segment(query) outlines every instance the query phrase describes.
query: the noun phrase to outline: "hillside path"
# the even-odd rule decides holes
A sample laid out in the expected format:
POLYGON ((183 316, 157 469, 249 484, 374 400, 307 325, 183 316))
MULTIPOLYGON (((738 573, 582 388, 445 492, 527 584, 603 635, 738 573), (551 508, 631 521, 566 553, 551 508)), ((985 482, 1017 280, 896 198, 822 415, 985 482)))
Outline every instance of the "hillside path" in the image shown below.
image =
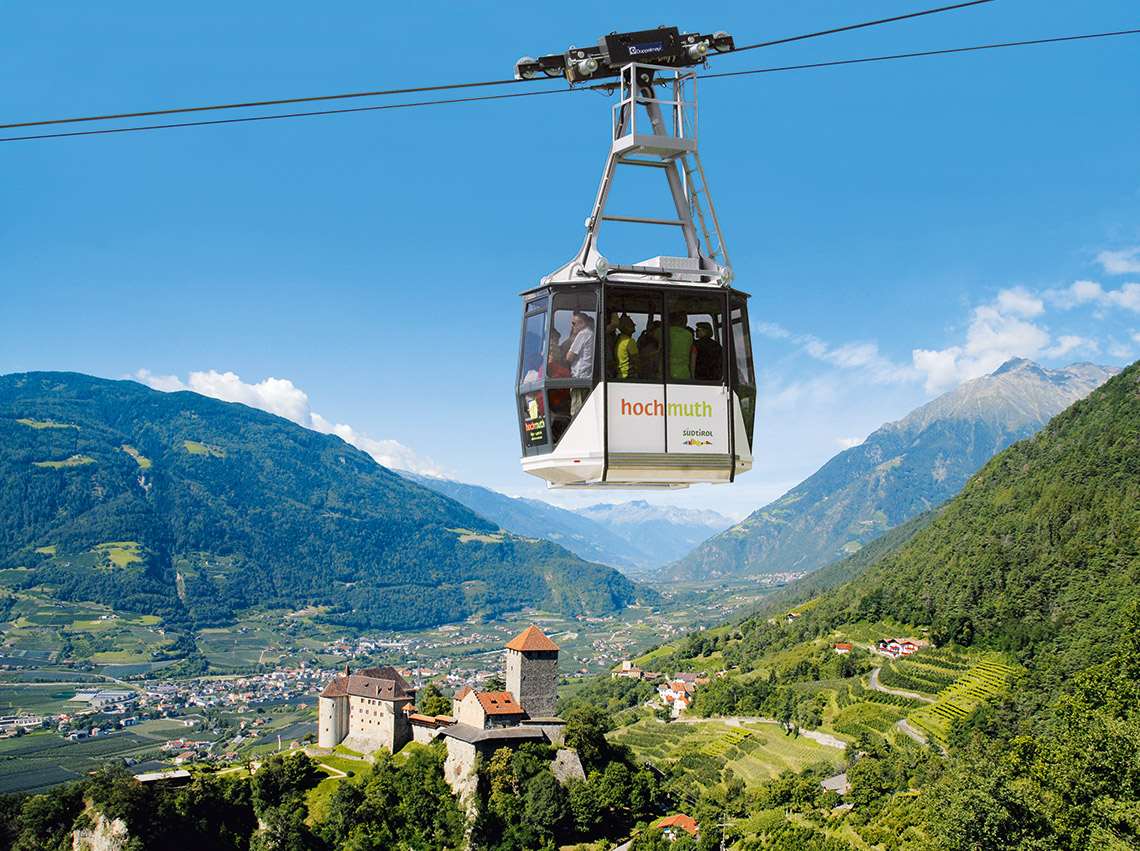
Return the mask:
POLYGON ((911 738, 920 745, 927 745, 929 740, 909 725, 905 719, 900 719, 896 725, 898 729, 911 738))
POLYGON ((871 671, 870 682, 871 689, 894 695, 918 700, 929 703, 935 703, 936 699, 917 693, 908 691, 892 689, 885 687, 878 682, 878 676, 882 667, 877 667, 871 671))

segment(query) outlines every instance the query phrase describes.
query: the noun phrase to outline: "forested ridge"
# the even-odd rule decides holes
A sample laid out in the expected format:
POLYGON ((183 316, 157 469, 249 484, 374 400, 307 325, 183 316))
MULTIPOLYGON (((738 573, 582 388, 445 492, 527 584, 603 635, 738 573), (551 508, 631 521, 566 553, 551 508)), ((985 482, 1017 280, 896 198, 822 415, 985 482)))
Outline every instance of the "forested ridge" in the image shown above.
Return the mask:
POLYGON ((1079 363, 1052 371, 1024 359, 1012 359, 992 374, 966 383, 914 411, 901 420, 880 427, 859 445, 839 453, 812 475, 777 500, 757 510, 740 523, 703 543, 688 556, 663 570, 662 575, 677 579, 748 576, 819 569, 895 527, 953 497, 990 458, 1016 441, 1030 437, 1055 415, 1108 379, 1116 369, 1079 363))
MULTIPOLYGON (((735 670, 696 695, 694 712, 729 715, 765 712, 810 725, 808 695, 832 691, 865 699, 861 684, 822 667, 840 663, 826 650, 828 637, 882 623, 902 634, 926 635, 943 648, 926 666, 955 664, 966 653, 1000 654, 1014 673, 1008 687, 951 724, 945 755, 931 760, 935 748, 920 748, 900 732, 861 738, 847 749, 850 814, 828 816, 820 810, 838 803, 820 790, 817 771, 763 786, 728 813, 748 820, 739 847, 746 849, 966 849, 1132 849, 1140 847, 1140 436, 1140 365, 1133 365, 1051 421, 1042 432, 1007 449, 982 468, 953 501, 918 525, 924 526, 903 547, 890 547, 876 563, 848 565, 851 582, 800 606, 794 619, 776 607, 724 629, 692 636, 661 661, 698 669, 710 657, 735 670)), ((919 702, 876 693, 876 699, 921 706, 919 702)))
POLYGON ((0 377, 0 567, 30 567, 25 585, 49 585, 61 599, 91 600, 188 624, 226 623, 236 610, 252 605, 328 607, 322 617, 348 625, 372 628, 412 628, 528 606, 540 606, 569 613, 605 613, 652 592, 637 588, 613 569, 584 562, 556 545, 497 532, 495 525, 457 503, 394 474, 335 436, 320 434, 264 412, 187 392, 161 393, 130 381, 107 381, 77 374, 31 373, 0 377), (98 557, 98 546, 113 542, 133 543, 132 559, 119 565, 98 557))
POLYGON ((1010 651, 1038 675, 1049 692, 1065 678, 1103 660, 1118 642, 1120 612, 1137 599, 1140 576, 1140 367, 1134 365, 1053 419, 1039 434, 1008 449, 983 467, 935 520, 896 554, 883 559, 804 616, 820 623, 891 616, 904 623, 931 626, 934 639, 1010 651))

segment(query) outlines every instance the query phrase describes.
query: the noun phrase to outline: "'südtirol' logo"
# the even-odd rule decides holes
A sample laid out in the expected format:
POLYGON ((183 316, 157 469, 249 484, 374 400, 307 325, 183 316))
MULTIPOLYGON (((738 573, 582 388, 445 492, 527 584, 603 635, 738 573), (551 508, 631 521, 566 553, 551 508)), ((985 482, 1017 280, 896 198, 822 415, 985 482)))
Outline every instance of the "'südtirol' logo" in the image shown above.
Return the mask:
POLYGON ((696 446, 711 445, 712 441, 704 441, 694 438, 689 440, 682 443, 682 445, 692 446, 696 446))

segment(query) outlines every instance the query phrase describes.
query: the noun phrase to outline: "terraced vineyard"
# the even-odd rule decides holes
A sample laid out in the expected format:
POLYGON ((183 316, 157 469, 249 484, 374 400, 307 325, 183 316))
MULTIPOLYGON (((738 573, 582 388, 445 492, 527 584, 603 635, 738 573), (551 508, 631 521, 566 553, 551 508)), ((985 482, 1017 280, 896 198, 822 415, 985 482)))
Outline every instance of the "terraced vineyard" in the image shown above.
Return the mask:
POLYGON ((990 661, 983 661, 972 668, 937 695, 937 702, 917 709, 907 719, 910 724, 941 744, 946 744, 950 728, 954 721, 967 717, 974 708, 981 704, 993 702, 1005 689, 1017 669, 1001 663, 990 661))
POLYGON ((952 685, 958 678, 970 670, 972 664, 966 659, 946 650, 926 650, 912 656, 891 660, 884 660, 879 677, 879 683, 888 688, 915 692, 933 697, 952 685))
MULTIPOLYGON (((869 734, 880 738, 885 737, 893 731, 898 721, 905 717, 908 709, 885 703, 876 703, 867 701, 855 703, 842 709, 831 726, 839 734, 856 740, 862 735, 869 734)), ((868 692, 865 698, 875 692, 868 692)))
POLYGON ((679 766, 694 783, 710 786, 721 780, 723 769, 728 768, 746 783, 753 784, 777 777, 785 770, 798 771, 822 761, 838 763, 844 753, 840 749, 822 746, 808 737, 788 735, 776 724, 754 724, 738 727, 714 720, 691 723, 680 722, 664 724, 654 719, 643 719, 633 724, 619 729, 608 735, 613 741, 630 746, 639 761, 649 761, 663 769, 668 765, 679 766))
POLYGON ((729 731, 723 736, 707 744, 701 749, 703 753, 711 756, 720 757, 724 756, 746 739, 751 736, 751 732, 746 730, 729 731))

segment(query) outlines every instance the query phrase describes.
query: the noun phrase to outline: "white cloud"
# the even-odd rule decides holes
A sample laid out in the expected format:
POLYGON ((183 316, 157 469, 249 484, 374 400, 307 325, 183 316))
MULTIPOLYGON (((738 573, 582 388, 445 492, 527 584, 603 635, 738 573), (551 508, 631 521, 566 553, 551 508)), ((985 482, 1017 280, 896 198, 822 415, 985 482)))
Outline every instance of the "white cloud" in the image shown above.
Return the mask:
POLYGON ((763 323, 756 326, 758 332, 772 339, 789 339, 809 356, 843 370, 859 370, 873 383, 880 384, 902 383, 913 381, 915 377, 914 371, 908 366, 894 363, 880 352, 877 343, 870 341, 856 341, 837 344, 831 344, 811 334, 794 334, 776 325, 763 323))
POLYGON ((1040 352, 1046 357, 1055 358, 1067 357, 1076 353, 1096 354, 1100 348, 1097 341, 1089 339, 1076 335, 1063 335, 1057 340, 1056 344, 1040 352))
POLYGON ((864 442, 865 438, 837 438, 836 441, 842 451, 861 445, 864 442))
MULTIPOLYGON (((929 393, 939 393, 951 389, 968 380, 990 373, 1012 357, 1034 358, 1046 353, 1051 341, 1048 331, 1020 317, 1040 314, 1044 304, 1019 287, 1001 292, 993 304, 975 307, 964 345, 938 350, 915 349, 912 356, 915 368, 926 377, 925 387, 929 393)), ((1059 345, 1075 345, 1071 337, 1059 345)))
POLYGON ((1134 283, 1123 284, 1121 290, 1106 292, 1106 297, 1110 304, 1128 309, 1136 312, 1140 312, 1140 284, 1134 283))
POLYGON ((956 386, 962 382, 961 375, 968 370, 959 366, 959 359, 965 355, 961 347, 952 347, 942 350, 932 350, 914 349, 913 354, 914 367, 926 377, 925 388, 930 393, 938 393, 956 386))
POLYGON ((785 339, 791 337, 791 332, 774 323, 757 322, 752 325, 754 331, 758 334, 773 339, 785 339))
POLYGON ((1117 290, 1106 290, 1097 282, 1081 280, 1075 282, 1066 289, 1048 291, 1043 295, 1055 307, 1066 310, 1076 307, 1091 304, 1101 309, 1096 318, 1101 319, 1106 317, 1106 311, 1116 308, 1122 308, 1140 313, 1140 283, 1125 283, 1117 290))
POLYGON ((1124 274, 1140 272, 1140 246, 1122 251, 1103 251, 1098 255, 1097 260, 1108 274, 1124 274))
POLYGON ((245 383, 233 372, 191 372, 187 383, 175 376, 157 376, 142 368, 134 376, 138 381, 154 389, 166 392, 189 390, 212 398, 239 403, 280 416, 302 426, 322 433, 335 435, 368 454, 383 466, 431 476, 445 476, 448 472, 429 459, 421 458, 411 449, 394 440, 373 439, 344 424, 335 424, 310 410, 307 395, 287 379, 270 378, 255 384, 245 383))
POLYGON ((154 389, 165 392, 174 392, 190 389, 176 376, 156 376, 151 374, 148 370, 143 369, 138 371, 135 377, 138 381, 154 389))
POLYGON ((1037 316, 1044 312, 1045 308, 1041 298, 1033 295, 1021 286, 999 292, 997 300, 997 307, 1004 314, 1011 314, 1026 318, 1037 316))
MULTIPOLYGON (((1122 342, 1114 340, 1109 345, 1107 352, 1111 357, 1121 360, 1131 360, 1135 358, 1135 348, 1130 342, 1122 342)), ((1133 342, 1140 345, 1140 333, 1136 333, 1131 336, 1133 342)))

